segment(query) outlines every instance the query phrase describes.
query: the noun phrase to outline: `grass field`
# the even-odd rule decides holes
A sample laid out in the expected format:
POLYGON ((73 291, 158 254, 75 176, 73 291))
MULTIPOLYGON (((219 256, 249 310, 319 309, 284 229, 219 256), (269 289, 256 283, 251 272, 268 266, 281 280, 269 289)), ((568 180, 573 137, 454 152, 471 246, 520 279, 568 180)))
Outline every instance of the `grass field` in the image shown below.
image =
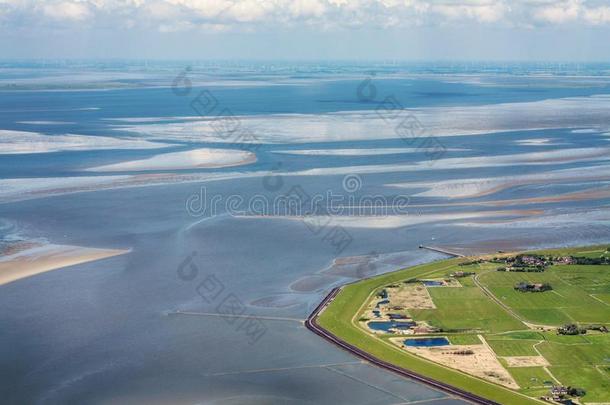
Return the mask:
MULTIPOLYGON (((610 402, 610 335, 597 332, 574 336, 559 336, 553 331, 536 329, 532 324, 554 327, 569 323, 610 325, 610 266, 552 265, 542 273, 496 272, 497 264, 487 262, 465 266, 458 266, 467 259, 451 259, 414 267, 383 275, 345 286, 332 303, 323 311, 318 320, 321 326, 350 343, 384 360, 504 404, 540 403, 536 398, 548 393, 550 383, 583 388, 587 392, 581 402, 610 402), (409 314, 416 321, 424 321, 432 326, 442 328, 442 335, 447 336, 453 345, 466 345, 481 344, 478 335, 482 335, 502 364, 508 366, 502 357, 523 356, 543 356, 549 367, 505 367, 521 389, 513 390, 418 357, 389 343, 392 334, 373 336, 356 321, 371 298, 386 286, 414 278, 443 278, 458 270, 472 272, 476 275, 459 279, 461 287, 432 287, 428 289, 436 309, 408 309, 409 314), (551 284, 554 290, 541 293, 525 293, 513 290, 513 286, 520 281, 551 284)), ((590 247, 547 251, 551 254, 597 257, 605 253, 606 247, 590 247)))
POLYGON ((496 355, 501 356, 534 356, 539 355, 533 347, 533 345, 537 343, 536 341, 531 341, 527 342, 523 340, 494 340, 488 336, 487 342, 492 348, 496 355))
POLYGON ((523 367, 521 368, 508 368, 509 371, 523 389, 528 390, 545 388, 546 386, 551 385, 553 381, 549 373, 542 367, 523 367))
POLYGON ((450 342, 454 345, 474 345, 483 344, 477 335, 457 334, 455 335, 451 335, 449 338, 450 342))
POLYGON ((498 305, 492 301, 477 287, 463 287, 461 288, 430 288, 429 292, 437 308, 430 310, 412 310, 411 314, 414 320, 425 320, 435 326, 441 327, 445 330, 478 330, 486 332, 500 332, 524 328, 523 324, 509 315, 498 305))

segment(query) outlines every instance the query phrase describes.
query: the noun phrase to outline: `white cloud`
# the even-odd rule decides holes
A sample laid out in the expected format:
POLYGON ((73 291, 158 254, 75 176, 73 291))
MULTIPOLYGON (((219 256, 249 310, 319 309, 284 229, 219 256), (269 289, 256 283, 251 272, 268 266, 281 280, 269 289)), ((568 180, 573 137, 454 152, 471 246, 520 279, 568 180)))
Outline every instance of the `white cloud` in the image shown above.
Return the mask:
POLYGON ((584 18, 588 21, 595 25, 599 24, 610 23, 610 7, 606 6, 594 8, 589 9, 584 12, 584 18))
POLYGON ((477 20, 483 22, 494 22, 501 19, 510 8, 502 1, 495 1, 491 0, 487 1, 475 1, 453 2, 449 2, 432 5, 431 10, 453 20, 466 18, 477 20))
POLYGON ((266 2, 254 0, 245 0, 232 5, 227 11, 232 18, 239 22, 249 22, 262 20, 266 16, 272 12, 274 8, 273 5, 266 2))
POLYGON ((551 3, 537 9, 533 15, 540 20, 552 23, 563 23, 575 20, 578 18, 582 8, 580 0, 566 0, 562 1, 554 1, 551 3))
POLYGON ((292 16, 297 18, 302 17, 308 18, 311 17, 320 17, 324 15, 326 11, 326 7, 325 2, 320 1, 316 0, 293 0, 290 5, 290 11, 292 16))
POLYGON ((91 25, 98 23, 102 26, 145 27, 165 31, 199 29, 203 27, 217 27, 223 30, 255 30, 261 27, 294 27, 300 24, 317 25, 322 28, 343 27, 359 27, 382 28, 421 25, 472 24, 518 26, 558 25, 572 23, 587 25, 610 24, 610 0, 0 0, 0 16, 4 22, 10 23, 12 14, 16 25, 26 16, 32 21, 57 23, 57 21, 90 21, 91 25))
POLYGON ((44 15, 52 19, 59 20, 65 20, 82 21, 92 16, 89 4, 84 1, 62 1, 60 2, 47 2, 42 8, 44 15))

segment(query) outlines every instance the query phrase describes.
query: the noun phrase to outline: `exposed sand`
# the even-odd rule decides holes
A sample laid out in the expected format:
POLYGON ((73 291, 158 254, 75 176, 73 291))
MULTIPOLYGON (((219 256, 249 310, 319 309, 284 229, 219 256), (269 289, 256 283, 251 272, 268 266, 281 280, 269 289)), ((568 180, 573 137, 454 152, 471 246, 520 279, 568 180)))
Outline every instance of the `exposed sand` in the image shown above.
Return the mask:
MULTIPOLYGON (((422 107, 415 109, 405 109, 402 113, 382 114, 378 111, 356 111, 319 114, 274 114, 251 116, 235 116, 241 125, 252 130, 253 143, 300 143, 388 139, 398 139, 403 132, 396 129, 406 117, 415 116, 423 129, 420 136, 424 137, 431 136, 440 137, 485 134, 508 131, 560 128, 604 127, 608 124, 610 97, 573 97, 569 98, 513 103, 492 104, 476 106, 432 107, 422 107)), ((229 131, 219 131, 215 118, 203 118, 198 120, 167 123, 119 125, 116 130, 135 132, 149 139, 173 139, 183 141, 198 141, 202 140, 224 142, 230 141, 241 142, 229 131)))
MULTIPOLYGON (((397 215, 375 216, 334 216, 330 217, 333 225, 340 225, 345 228, 391 229, 415 225, 425 223, 459 220, 471 220, 481 218, 513 217, 532 216, 542 215, 543 211, 539 210, 508 210, 504 211, 490 211, 468 212, 413 215, 397 215)), ((313 226, 322 222, 329 217, 319 216, 297 217, 278 216, 272 218, 278 218, 301 221, 309 223, 313 226)), ((240 218, 256 218, 256 216, 240 216, 240 218)), ((270 218, 262 216, 258 218, 270 218)))
MULTIPOLYGON (((437 150, 430 148, 378 148, 360 149, 355 148, 351 149, 328 149, 284 150, 278 150, 271 152, 277 154, 300 155, 305 156, 371 156, 396 154, 419 153, 433 153, 437 150)), ((458 149, 452 148, 450 149, 445 149, 445 152, 452 151, 468 151, 468 149, 458 149)))
POLYGON ((593 183, 610 180, 610 165, 596 165, 594 166, 556 170, 535 174, 518 175, 501 177, 479 178, 449 180, 436 182, 415 182, 388 184, 387 186, 399 188, 414 189, 426 188, 426 191, 418 192, 413 195, 425 197, 468 198, 475 198, 490 195, 508 188, 527 185, 559 183, 582 183, 589 182, 593 183))
POLYGON ((137 171, 166 170, 175 170, 201 168, 219 168, 237 166, 248 164, 256 161, 256 156, 253 152, 233 149, 220 149, 203 148, 193 150, 178 152, 160 154, 145 159, 129 161, 94 167, 86 170, 100 172, 137 171))
POLYGON ((0 130, 0 154, 11 154, 44 153, 64 151, 78 151, 112 149, 144 149, 165 148, 173 145, 140 139, 128 139, 97 136, 88 136, 71 134, 57 135, 46 135, 34 132, 4 130, 0 130))
POLYGON ((583 201, 601 199, 610 197, 610 188, 605 187, 593 188, 580 191, 540 197, 534 197, 496 200, 482 201, 466 201, 442 203, 418 204, 409 204, 410 209, 417 208, 446 207, 472 206, 505 207, 515 205, 540 204, 562 202, 583 201))
POLYGON ((550 366, 549 362, 542 356, 513 356, 511 357, 502 357, 506 362, 509 367, 527 367, 546 366, 550 366))
POLYGON ((31 125, 74 125, 75 123, 76 122, 66 121, 46 121, 43 120, 39 121, 18 121, 16 122, 20 124, 31 125))
POLYGON ((516 144, 526 146, 530 146, 549 145, 554 145, 551 143, 551 139, 547 138, 530 138, 532 139, 519 140, 515 141, 516 144))
POLYGON ((460 226, 471 226, 491 228, 521 228, 534 227, 551 229, 555 229, 571 225, 576 225, 580 227, 581 232, 584 232, 584 226, 596 221, 598 225, 606 225, 610 223, 610 211, 607 207, 603 207, 589 211, 585 210, 578 210, 565 214, 555 214, 555 213, 540 215, 534 220, 527 218, 515 218, 500 220, 493 220, 489 219, 481 220, 476 219, 459 223, 460 226))
MULTIPOLYGON (((80 192, 170 184, 213 181, 249 177, 263 177, 269 173, 265 171, 247 172, 195 173, 143 173, 128 175, 89 176, 45 178, 0 179, 0 203, 14 201, 80 192)), ((432 183, 424 182, 389 184, 385 186, 412 189, 428 189, 413 195, 429 197, 468 198, 482 197, 514 186, 537 184, 610 181, 610 166, 601 166, 597 165, 583 168, 548 171, 542 174, 480 179, 451 180, 432 183)), ((326 175, 364 173, 387 173, 399 171, 413 171, 413 165, 380 165, 376 166, 362 166, 322 168, 291 172, 285 172, 293 175, 326 175)), ((597 192, 576 192, 563 195, 530 199, 503 200, 499 202, 477 202, 472 205, 487 206, 495 206, 543 202, 553 202, 558 199, 569 201, 602 198, 607 191, 597 192)), ((449 206, 450 202, 442 204, 431 204, 428 206, 449 206)), ((379 223, 376 225, 383 227, 388 225, 379 223)), ((415 204, 410 206, 414 208, 420 207, 415 204)), ((388 211, 393 207, 387 206, 388 211)))
POLYGON ((142 173, 132 175, 81 176, 49 178, 30 178, 0 179, 0 203, 16 201, 82 192, 115 189, 173 184, 212 181, 239 177, 248 177, 248 173, 191 173, 187 174, 167 173, 142 173))
POLYGON ((392 338, 391 341, 405 350, 429 360, 443 365, 484 379, 507 387, 513 389, 519 389, 520 387, 504 367, 500 363, 493 352, 485 345, 454 345, 434 347, 410 347, 403 344, 405 338, 392 338), (473 354, 458 354, 469 350, 473 354))
POLYGON ((42 243, 34 241, 28 241, 20 240, 22 241, 10 242, 0 242, 0 259, 4 256, 14 255, 15 254, 22 251, 37 247, 42 245, 42 243))
POLYGON ((130 250, 104 249, 100 249, 65 245, 61 245, 47 244, 49 245, 37 246, 0 257, 0 285, 7 284, 27 277, 65 267, 97 260, 128 253, 130 250))
POLYGON ((435 309, 436 307, 429 293, 427 288, 420 283, 412 283, 410 284, 404 284, 396 288, 388 287, 387 290, 390 298, 391 306, 400 306, 409 309, 435 309))

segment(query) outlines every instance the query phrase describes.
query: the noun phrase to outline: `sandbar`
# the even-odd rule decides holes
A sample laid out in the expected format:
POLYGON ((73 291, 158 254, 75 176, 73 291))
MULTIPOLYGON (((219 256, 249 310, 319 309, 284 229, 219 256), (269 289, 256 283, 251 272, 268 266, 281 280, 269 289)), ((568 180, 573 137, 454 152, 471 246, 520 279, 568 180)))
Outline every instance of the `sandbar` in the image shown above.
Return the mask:
POLYGON ((18 252, 0 257, 0 285, 7 284, 28 277, 69 266, 94 261, 127 253, 131 250, 117 249, 102 249, 67 245, 45 244, 47 245, 37 246, 18 251, 18 252))
POLYGON ((176 170, 202 168, 218 168, 238 166, 256 162, 256 156, 253 152, 231 149, 222 149, 202 148, 193 150, 160 154, 144 159, 128 161, 89 168, 88 171, 104 172, 139 171, 168 170, 176 170))

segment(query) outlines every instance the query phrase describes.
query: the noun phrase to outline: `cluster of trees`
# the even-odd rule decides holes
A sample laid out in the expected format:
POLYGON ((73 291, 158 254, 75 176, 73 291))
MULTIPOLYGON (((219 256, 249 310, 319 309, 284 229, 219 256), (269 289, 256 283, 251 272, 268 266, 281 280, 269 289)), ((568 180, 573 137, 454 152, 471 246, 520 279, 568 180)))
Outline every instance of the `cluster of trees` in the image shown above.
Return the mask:
POLYGON ((480 259, 476 260, 459 263, 458 266, 467 266, 477 264, 484 263, 484 261, 483 259, 480 259))
POLYGON ((552 290, 552 286, 551 285, 547 283, 533 284, 525 282, 520 282, 520 283, 515 284, 514 289, 522 292, 542 292, 552 290))
POLYGON ((490 261, 496 263, 504 263, 508 265, 508 267, 500 267, 495 270, 500 271, 529 272, 543 272, 551 263, 546 256, 542 256, 529 254, 527 255, 518 255, 513 257, 499 258, 495 257, 490 261))
POLYGON ((519 255, 512 257, 507 258, 507 263, 512 263, 512 265, 516 267, 537 266, 544 266, 549 263, 547 257, 538 255, 534 255, 528 254, 530 255, 519 255))
POLYGON ((593 258, 587 257, 572 257, 574 260, 576 264, 583 265, 606 265, 610 264, 610 257, 604 256, 602 257, 597 257, 593 258))
POLYGON ((575 324, 568 324, 558 328, 557 333, 560 335, 573 335, 586 334, 586 329, 582 328, 575 324))
POLYGON ((576 397, 581 397, 586 395, 586 390, 576 387, 568 387, 568 395, 576 397))
POLYGON ((567 324, 557 329, 557 333, 561 335, 573 335, 586 334, 587 330, 591 330, 598 331, 604 333, 608 333, 608 328, 603 325, 589 325, 582 327, 577 326, 579 325, 573 324, 567 324))
POLYGON ((608 328, 606 326, 602 325, 590 325, 585 328, 588 330, 593 330, 598 331, 603 333, 607 333, 608 332, 608 328))
POLYGON ((460 350, 451 352, 451 354, 460 355, 474 355, 474 351, 469 349, 465 349, 467 350, 460 350))
POLYGON ((496 271, 500 271, 505 272, 503 271, 520 272, 543 272, 545 271, 545 267, 541 267, 537 266, 535 267, 512 267, 509 269, 505 267, 500 267, 496 269, 496 271))

